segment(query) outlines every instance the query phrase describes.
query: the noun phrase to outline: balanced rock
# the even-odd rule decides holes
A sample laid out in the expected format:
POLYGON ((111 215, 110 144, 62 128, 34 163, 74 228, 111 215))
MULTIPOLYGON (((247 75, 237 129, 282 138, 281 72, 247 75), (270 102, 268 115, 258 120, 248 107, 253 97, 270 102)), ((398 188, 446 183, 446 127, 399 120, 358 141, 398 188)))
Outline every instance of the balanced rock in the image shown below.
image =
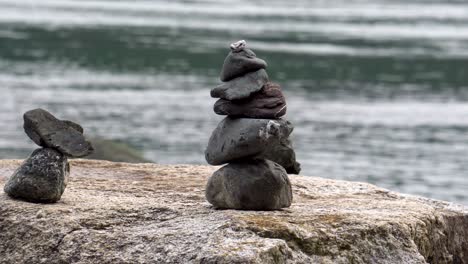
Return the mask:
POLYGON ((275 120, 265 119, 237 118, 232 118, 228 116, 219 123, 217 127, 213 132, 209 140, 208 146, 205 152, 205 157, 208 163, 212 165, 219 165, 247 157, 257 158, 261 158, 267 148, 271 145, 278 145, 283 139, 287 138, 292 131, 293 127, 290 122, 280 119, 275 120))
POLYGON ((269 82, 264 85, 262 89, 246 99, 230 101, 225 99, 221 99, 216 102, 214 106, 214 112, 220 115, 226 115, 238 117, 276 119, 286 114, 286 102, 279 85, 269 82))
POLYGON ((264 69, 267 67, 267 63, 263 60, 256 57, 256 54, 252 50, 245 48, 241 48, 243 49, 233 50, 229 53, 224 62, 220 77, 221 81, 226 82, 246 74, 250 72, 258 71, 260 69, 264 69))
POLYGON ((31 155, 14 173, 9 179, 4 188, 4 190, 9 196, 33 202, 44 203, 52 203, 58 201, 63 193, 68 182, 69 168, 67 157, 56 150, 49 148, 41 148, 34 151, 31 155))
POLYGON ((246 74, 247 75, 242 76, 221 84, 211 90, 211 96, 214 98, 219 98, 229 100, 236 100, 248 98, 254 93, 260 91, 264 85, 269 81, 267 73, 264 69, 260 69, 260 70, 246 74))
POLYGON ((23 117, 24 119, 24 129, 27 135, 38 145, 48 148, 53 148, 70 157, 83 157, 91 153, 93 150, 91 143, 86 140, 82 133, 83 131, 82 127, 70 121, 61 121, 48 112, 42 109, 36 109, 26 112, 23 117))
POLYGON ((84 133, 84 130, 82 126, 78 124, 68 120, 62 120, 62 122, 63 122, 70 127, 74 129, 82 134, 84 133))
POLYGON ((291 206, 292 200, 292 192, 291 185, 286 172, 282 166, 271 161, 265 160, 252 160, 234 162, 227 165, 216 171, 208 181, 205 192, 206 198, 214 207, 218 208, 252 210, 274 210, 291 206))

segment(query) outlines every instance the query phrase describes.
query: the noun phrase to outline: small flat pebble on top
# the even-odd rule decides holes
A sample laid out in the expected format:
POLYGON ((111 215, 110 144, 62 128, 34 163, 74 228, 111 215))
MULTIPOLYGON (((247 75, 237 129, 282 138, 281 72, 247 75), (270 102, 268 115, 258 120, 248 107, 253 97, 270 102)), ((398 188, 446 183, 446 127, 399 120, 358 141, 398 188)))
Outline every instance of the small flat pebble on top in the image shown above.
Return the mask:
POLYGON ((251 50, 247 48, 243 48, 243 49, 237 52, 231 51, 226 58, 223 65, 220 77, 221 81, 225 82, 241 76, 246 74, 250 72, 258 71, 260 69, 264 69, 267 67, 267 63, 263 60, 256 57, 255 53, 251 50))

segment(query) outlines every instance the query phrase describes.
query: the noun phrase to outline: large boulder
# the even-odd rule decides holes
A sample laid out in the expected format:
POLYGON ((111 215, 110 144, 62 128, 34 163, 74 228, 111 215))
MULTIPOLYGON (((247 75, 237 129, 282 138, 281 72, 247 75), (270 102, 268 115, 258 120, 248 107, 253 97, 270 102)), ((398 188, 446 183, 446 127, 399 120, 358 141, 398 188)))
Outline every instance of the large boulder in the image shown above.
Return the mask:
POLYGON ((250 72, 254 72, 267 67, 267 63, 263 60, 256 57, 256 54, 250 49, 245 48, 239 51, 231 51, 226 58, 223 65, 220 78, 222 82, 226 82, 246 74, 250 72))
POLYGON ((260 91, 264 85, 268 82, 268 76, 265 70, 261 69, 259 70, 234 79, 227 82, 223 83, 212 89, 210 93, 213 98, 220 98, 228 100, 237 100, 246 98, 250 97, 254 93, 260 91))
POLYGON ((262 158, 265 150, 271 145, 279 145, 281 141, 289 136, 293 129, 290 122, 280 119, 277 120, 263 119, 237 118, 225 117, 218 125, 212 134, 205 152, 205 157, 208 163, 212 165, 219 165, 240 159, 250 157, 262 158))
POLYGON ((41 203, 52 203, 60 200, 67 184, 70 170, 66 156, 53 149, 47 148, 41 148, 34 151, 31 155, 13 174, 9 179, 4 188, 5 193, 14 198, 22 199, 27 201, 41 203))
MULTIPOLYGON (((0 263, 28 264, 33 263, 57 264, 62 263, 226 263, 334 263, 338 264, 357 263, 403 263, 424 264, 468 263, 468 208, 457 204, 401 194, 364 183, 290 175, 294 199, 291 207, 282 210, 266 211, 214 210, 205 199, 206 181, 217 168, 210 166, 113 163, 103 161, 71 160, 73 175, 61 200, 54 204, 32 204, 12 199, 0 191, 0 263)), ((0 186, 22 162, 15 160, 0 160, 0 186)))
POLYGON ((246 99, 231 101, 224 99, 219 99, 214 106, 214 113, 221 115, 225 115, 237 117, 255 118, 262 119, 276 119, 286 114, 287 107, 286 106, 286 102, 279 85, 270 82, 265 84, 263 88, 246 99))
POLYGON ((274 210, 289 207, 292 202, 292 194, 291 185, 286 172, 283 167, 276 163, 266 160, 248 160, 231 163, 216 171, 208 181, 205 192, 207 200, 216 208, 225 209, 258 210, 274 210))
POLYGON ((26 133, 34 142, 40 146, 48 148, 53 148, 70 157, 83 157, 91 153, 93 150, 91 143, 87 141, 83 135, 83 130, 81 126, 70 121, 63 121, 56 118, 50 113, 42 109, 35 109, 25 113, 23 117, 24 119, 24 129, 26 133))

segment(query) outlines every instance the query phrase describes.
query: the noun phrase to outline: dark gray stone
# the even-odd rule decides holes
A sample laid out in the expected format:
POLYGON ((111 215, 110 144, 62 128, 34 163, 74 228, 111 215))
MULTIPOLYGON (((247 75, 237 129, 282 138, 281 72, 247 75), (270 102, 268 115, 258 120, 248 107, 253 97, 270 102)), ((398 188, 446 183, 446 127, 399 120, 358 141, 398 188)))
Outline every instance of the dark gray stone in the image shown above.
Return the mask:
POLYGON ((264 69, 260 69, 260 70, 246 74, 246 75, 239 77, 227 82, 221 84, 211 90, 211 96, 214 98, 220 98, 228 100, 237 100, 246 98, 250 97, 254 93, 260 91, 264 85, 268 82, 268 75, 264 69))
POLYGON ((27 135, 37 144, 44 147, 57 149, 57 150, 66 155, 72 157, 83 157, 91 153, 93 150, 91 143, 86 140, 82 133, 83 129, 79 125, 69 121, 61 121, 48 112, 42 109, 36 109, 26 112, 23 117, 24 119, 24 129, 27 135))
POLYGON ((283 138, 280 142, 280 144, 270 144, 264 152, 264 157, 277 163, 284 167, 288 174, 299 174, 301 170, 301 165, 296 160, 296 155, 289 138, 283 138))
POLYGON ((21 199, 32 202, 45 203, 52 203, 60 200, 68 181, 69 171, 69 167, 67 157, 56 150, 48 148, 41 148, 34 151, 31 155, 14 173, 8 180, 3 190, 11 197, 21 199))
POLYGON ((279 164, 266 160, 247 160, 228 164, 217 171, 212 175, 208 181, 205 192, 206 198, 214 207, 222 209, 261 210, 274 210, 289 207, 293 200, 291 185, 286 172, 279 164))
POLYGON ((262 158, 269 145, 279 145, 282 140, 287 139, 293 128, 290 122, 280 119, 275 120, 265 119, 235 118, 225 117, 219 124, 212 134, 209 141, 208 146, 205 152, 205 157, 208 163, 212 165, 219 165, 243 158, 250 157, 262 158))
POLYGON ((230 52, 226 58, 224 62, 220 77, 221 81, 226 82, 228 81, 246 74, 250 72, 258 71, 260 69, 264 69, 267 67, 267 63, 263 60, 256 57, 255 53, 251 49, 245 48, 238 52, 230 52))
POLYGON ((82 134, 84 133, 84 130, 82 126, 78 124, 68 120, 62 120, 62 122, 63 122, 70 127, 76 130, 82 134))
POLYGON ((237 117, 276 119, 286 114, 286 102, 279 85, 269 82, 268 81, 261 90, 253 94, 249 97, 245 99, 229 101, 230 100, 221 99, 216 102, 214 106, 214 112, 220 115, 225 115, 237 117))

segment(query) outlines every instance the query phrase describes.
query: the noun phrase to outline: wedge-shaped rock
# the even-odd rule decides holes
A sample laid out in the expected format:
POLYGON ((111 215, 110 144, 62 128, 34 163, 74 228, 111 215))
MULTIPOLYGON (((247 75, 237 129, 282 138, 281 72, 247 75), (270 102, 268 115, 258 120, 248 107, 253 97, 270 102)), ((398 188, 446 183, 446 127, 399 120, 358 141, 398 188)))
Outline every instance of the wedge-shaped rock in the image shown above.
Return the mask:
POLYGON ((274 210, 289 207, 292 201, 292 194, 291 185, 286 172, 283 167, 276 163, 266 160, 248 160, 231 163, 216 171, 208 181, 205 194, 208 201, 216 208, 229 209, 254 210, 274 210))
POLYGON ((252 72, 256 71, 260 69, 264 69, 267 67, 267 63, 263 60, 256 57, 255 53, 249 49, 245 48, 238 52, 231 51, 226 58, 224 62, 220 77, 221 81, 226 82, 246 74, 252 72))
POLYGON ((295 151, 292 147, 292 144, 289 138, 285 138, 280 141, 280 144, 272 144, 268 146, 267 150, 265 150, 264 155, 265 158, 273 161, 283 166, 288 174, 299 174, 301 170, 301 165, 297 162, 296 157, 295 151))
POLYGON ((248 98, 254 93, 260 91, 264 85, 268 82, 268 77, 267 73, 264 69, 260 69, 260 70, 246 74, 246 75, 239 77, 227 82, 221 84, 211 90, 211 96, 214 98, 220 98, 228 100, 238 100, 248 98))
POLYGON ((247 157, 253 157, 262 158, 269 145, 279 145, 282 140, 287 139, 293 128, 290 122, 280 119, 277 120, 263 119, 237 118, 226 117, 219 124, 212 134, 209 141, 208 146, 205 152, 205 157, 208 163, 212 165, 219 165, 247 157))
POLYGON ((91 153, 93 150, 91 143, 86 140, 82 133, 83 129, 77 124, 70 121, 61 121, 48 112, 42 109, 37 109, 26 112, 23 117, 24 119, 24 129, 27 135, 37 144, 44 147, 56 149, 67 156, 76 157, 83 157, 91 153))
POLYGON ((48 148, 41 148, 34 151, 31 155, 14 173, 9 179, 3 190, 11 197, 33 202, 42 203, 52 203, 58 201, 63 193, 68 182, 69 168, 67 157, 56 150, 48 148))
POLYGON ((261 90, 253 94, 249 97, 245 99, 231 101, 224 99, 219 99, 214 106, 214 112, 220 115, 225 115, 238 117, 276 119, 286 114, 286 102, 279 85, 267 82, 261 90))

